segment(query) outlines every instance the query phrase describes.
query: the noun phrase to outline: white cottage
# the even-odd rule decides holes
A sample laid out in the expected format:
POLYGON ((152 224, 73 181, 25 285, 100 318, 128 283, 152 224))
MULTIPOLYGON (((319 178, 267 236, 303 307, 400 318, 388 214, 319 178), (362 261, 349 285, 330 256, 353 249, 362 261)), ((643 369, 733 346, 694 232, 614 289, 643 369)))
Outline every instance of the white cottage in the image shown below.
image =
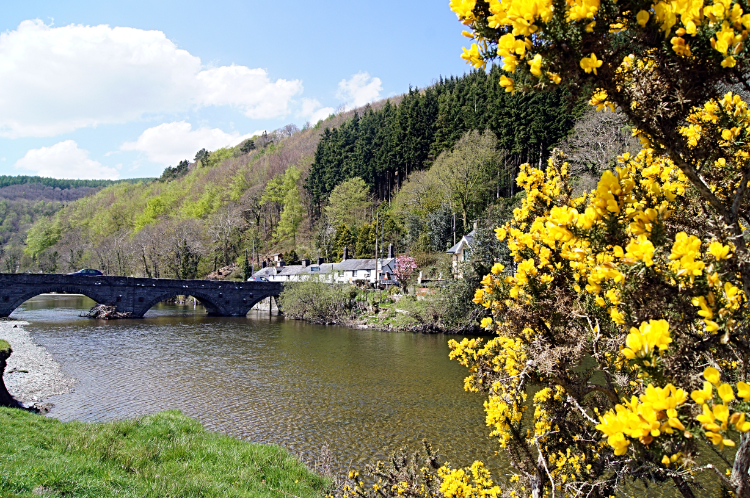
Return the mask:
POLYGON ((332 283, 360 284, 373 286, 380 285, 394 285, 396 281, 394 276, 395 258, 363 259, 348 259, 348 249, 344 248, 344 259, 338 263, 323 263, 320 258, 317 264, 312 264, 307 260, 303 260, 301 265, 280 266, 264 268, 253 274, 254 277, 265 277, 270 281, 279 282, 300 281, 315 278, 332 283))
POLYGON ((454 274, 459 278, 462 278, 458 267, 459 263, 468 262, 471 258, 472 247, 474 244, 476 234, 476 230, 472 230, 471 232, 463 236, 460 241, 448 250, 447 253, 452 255, 452 266, 454 274))

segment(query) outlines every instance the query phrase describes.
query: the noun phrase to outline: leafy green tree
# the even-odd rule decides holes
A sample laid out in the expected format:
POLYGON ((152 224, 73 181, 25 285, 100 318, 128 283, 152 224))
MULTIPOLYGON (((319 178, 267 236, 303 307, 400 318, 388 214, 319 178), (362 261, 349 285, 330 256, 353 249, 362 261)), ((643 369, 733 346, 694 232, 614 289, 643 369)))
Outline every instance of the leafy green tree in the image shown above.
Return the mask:
POLYGON ((445 201, 445 192, 444 187, 438 180, 432 170, 426 171, 417 171, 411 174, 393 199, 392 206, 393 212, 401 216, 405 216, 409 213, 423 217, 439 208, 441 204, 445 201))
POLYGON ((33 258, 55 244, 59 239, 61 235, 61 229, 48 218, 42 218, 27 231, 26 244, 25 252, 33 258))
POLYGON ((461 214, 463 225, 467 225, 469 217, 477 212, 477 208, 482 205, 488 194, 492 194, 492 185, 493 173, 497 165, 497 139, 488 129, 482 134, 475 130, 466 134, 461 138, 452 151, 445 152, 437 159, 430 172, 441 186, 445 195, 456 211, 461 214))
POLYGON ((275 234, 276 238, 282 238, 291 236, 293 240, 293 244, 296 248, 296 237, 305 214, 305 210, 302 204, 301 197, 298 187, 296 185, 286 192, 283 204, 283 208, 275 234))
POLYGON ((234 148, 227 148, 218 149, 209 154, 205 155, 201 161, 202 166, 212 168, 217 166, 227 159, 234 157, 235 153, 234 148))
POLYGON ((343 250, 345 247, 351 250, 355 245, 355 240, 350 230, 346 224, 342 224, 337 228, 334 243, 334 249, 336 258, 340 260, 343 256, 343 250))
POLYGON ((369 217, 369 211, 372 206, 369 189, 366 183, 360 177, 356 177, 343 182, 332 191, 325 209, 326 214, 330 220, 332 225, 337 226, 343 223, 349 224, 355 227, 362 225, 369 217))
MULTIPOLYGON (((276 175, 268 182, 264 191, 260 199, 260 206, 270 206, 280 221, 282 211, 287 200, 294 202, 288 195, 291 190, 295 190, 301 175, 300 169, 295 166, 291 166, 282 174, 276 175)), ((299 193, 297 189, 297 196, 299 199, 299 193)))

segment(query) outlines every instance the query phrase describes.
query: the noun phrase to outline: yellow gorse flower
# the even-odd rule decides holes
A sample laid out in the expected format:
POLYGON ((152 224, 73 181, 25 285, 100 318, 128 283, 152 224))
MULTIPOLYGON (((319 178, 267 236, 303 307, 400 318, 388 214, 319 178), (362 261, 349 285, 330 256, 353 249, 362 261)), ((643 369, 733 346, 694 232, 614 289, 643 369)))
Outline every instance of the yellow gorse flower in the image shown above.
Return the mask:
POLYGON ((687 393, 669 384, 662 389, 649 384, 646 389, 645 393, 638 398, 633 396, 630 401, 618 405, 603 416, 599 417, 601 423, 595 427, 609 437, 607 442, 615 451, 615 455, 623 455, 626 451, 632 440, 638 440, 643 444, 647 445, 663 433, 672 434, 677 430, 682 431, 686 428, 678 417, 678 410, 687 399, 687 393))
POLYGON ((623 349, 621 353, 628 359, 633 359, 637 357, 650 357, 655 353, 660 353, 666 350, 672 341, 669 331, 669 323, 665 320, 649 320, 651 321, 641 323, 639 328, 632 327, 626 339, 627 348, 623 349))

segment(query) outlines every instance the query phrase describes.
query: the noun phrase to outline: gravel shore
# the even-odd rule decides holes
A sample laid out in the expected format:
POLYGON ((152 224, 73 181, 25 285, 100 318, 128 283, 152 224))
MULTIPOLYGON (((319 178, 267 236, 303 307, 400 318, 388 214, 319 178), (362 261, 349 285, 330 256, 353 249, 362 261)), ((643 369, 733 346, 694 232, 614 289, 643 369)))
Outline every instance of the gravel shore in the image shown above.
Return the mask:
POLYGON ((10 343, 13 352, 8 360, 3 379, 9 393, 18 401, 28 406, 40 403, 52 396, 69 392, 77 380, 64 375, 60 365, 47 350, 34 342, 30 334, 24 328, 29 322, 14 320, 0 320, 0 338, 10 343))

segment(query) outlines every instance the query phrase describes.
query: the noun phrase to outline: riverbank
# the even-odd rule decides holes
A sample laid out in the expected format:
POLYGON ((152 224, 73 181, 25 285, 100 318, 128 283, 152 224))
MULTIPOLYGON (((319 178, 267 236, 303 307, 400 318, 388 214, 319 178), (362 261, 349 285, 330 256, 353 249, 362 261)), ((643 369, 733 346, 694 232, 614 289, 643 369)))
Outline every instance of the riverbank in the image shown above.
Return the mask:
POLYGON ((0 408, 0 425, 3 429, 3 436, 0 440, 0 460, 2 464, 2 478, 0 482, 0 496, 26 497, 71 495, 86 498, 102 498, 127 496, 150 497, 178 496, 183 497, 320 497, 330 484, 329 480, 307 468, 288 451, 278 446, 247 443, 222 434, 206 431, 200 423, 176 411, 162 412, 135 420, 101 423, 63 422, 17 409, 0 408))
POLYGON ((24 321, 9 319, 0 319, 0 340, 4 340, 9 343, 13 352, 7 362, 7 366, 3 378, 5 384, 10 394, 18 401, 27 406, 35 406, 45 412, 44 401, 49 397, 70 392, 77 380, 64 374, 60 365, 46 349, 35 343, 29 332, 24 328, 29 323, 24 321))
POLYGON ((287 318, 302 320, 317 324, 330 325, 334 324, 357 329, 368 329, 429 334, 483 335, 485 331, 478 326, 486 311, 472 303, 474 285, 460 281, 447 288, 419 288, 408 294, 402 294, 393 289, 387 292, 360 288, 349 285, 331 285, 325 282, 310 280, 286 285, 279 298, 279 308, 287 318))

